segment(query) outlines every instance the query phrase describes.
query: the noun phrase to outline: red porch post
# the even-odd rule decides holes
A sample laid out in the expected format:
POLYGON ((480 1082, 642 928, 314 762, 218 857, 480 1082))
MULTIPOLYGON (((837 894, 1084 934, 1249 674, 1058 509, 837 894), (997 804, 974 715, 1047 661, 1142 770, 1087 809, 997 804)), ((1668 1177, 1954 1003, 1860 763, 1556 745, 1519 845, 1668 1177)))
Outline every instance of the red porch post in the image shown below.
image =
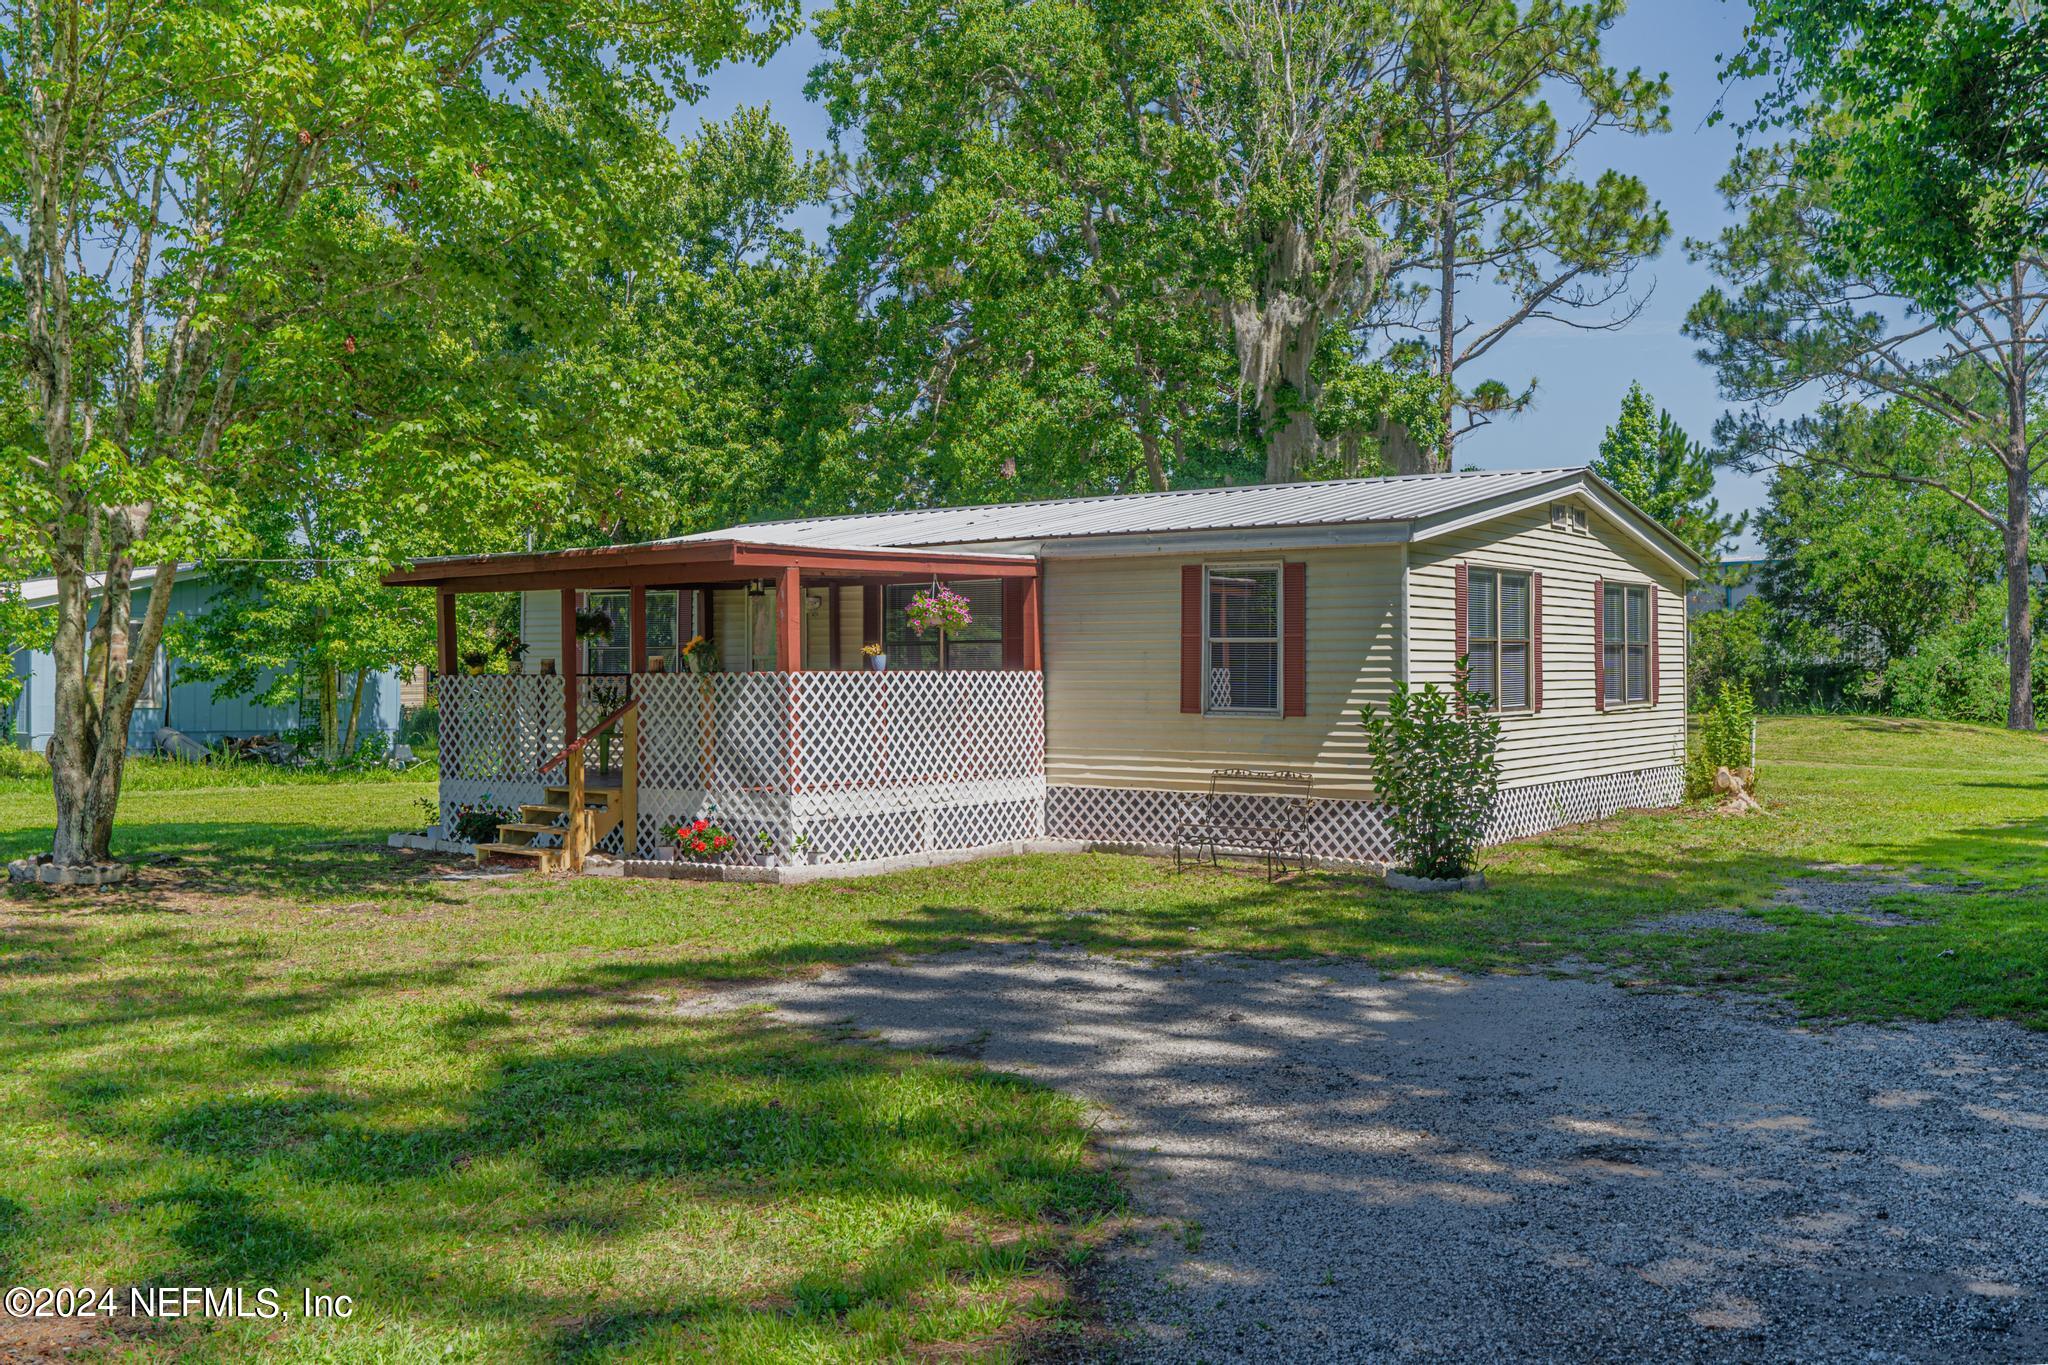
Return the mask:
POLYGON ((561 674, 563 679, 565 716, 564 746, 578 739, 580 653, 576 633, 577 589, 564 587, 560 592, 561 636, 561 674))
POLYGON ((784 672, 802 671, 803 662, 804 618, 800 569, 794 564, 779 568, 777 580, 776 617, 777 670, 784 672))
POLYGON ((1043 669, 1040 600, 1041 564, 1039 573, 1022 581, 1021 597, 1020 668, 1029 671, 1039 671, 1043 669))
POLYGON ((441 676, 452 676, 456 673, 458 661, 456 626, 456 592, 442 588, 437 594, 437 639, 438 671, 441 676))
POLYGON ((629 653, 629 673, 643 673, 647 671, 647 588, 643 585, 636 585, 631 590, 630 598, 629 653))

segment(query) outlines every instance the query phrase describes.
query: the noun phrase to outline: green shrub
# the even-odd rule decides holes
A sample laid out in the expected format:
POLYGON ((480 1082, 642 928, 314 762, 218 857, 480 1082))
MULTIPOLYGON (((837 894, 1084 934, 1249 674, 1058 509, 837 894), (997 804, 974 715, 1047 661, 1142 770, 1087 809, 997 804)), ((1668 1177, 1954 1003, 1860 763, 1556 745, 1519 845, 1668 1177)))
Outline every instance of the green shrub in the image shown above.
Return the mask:
POLYGON ((49 770, 47 760, 40 753, 10 745, 0 745, 0 780, 48 780, 49 770))
POLYGON ((1749 769, 1752 765, 1752 741, 1755 707, 1749 688, 1738 682, 1724 681, 1713 704, 1700 718, 1699 731, 1689 744, 1683 770, 1685 794, 1689 800, 1705 800, 1713 795, 1715 778, 1719 769, 1749 769))
POLYGON ((1473 703, 1461 673, 1449 692, 1428 683, 1419 692, 1397 683, 1382 717, 1368 707, 1361 716, 1372 753, 1374 787, 1387 815, 1404 871, 1426 878, 1458 878, 1469 874, 1489 825, 1499 784, 1499 720, 1473 703))

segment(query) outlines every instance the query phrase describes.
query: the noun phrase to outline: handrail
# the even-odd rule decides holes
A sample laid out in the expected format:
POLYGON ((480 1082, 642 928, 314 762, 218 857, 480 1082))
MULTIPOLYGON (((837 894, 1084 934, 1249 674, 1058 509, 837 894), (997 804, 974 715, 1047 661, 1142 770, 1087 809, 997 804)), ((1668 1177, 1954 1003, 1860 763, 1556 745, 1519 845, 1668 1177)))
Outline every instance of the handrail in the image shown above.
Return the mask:
POLYGON ((554 755, 539 765, 538 771, 544 773, 565 761, 573 753, 581 752, 589 740, 596 738, 621 720, 640 705, 640 698, 630 700, 586 731, 562 751, 554 755))

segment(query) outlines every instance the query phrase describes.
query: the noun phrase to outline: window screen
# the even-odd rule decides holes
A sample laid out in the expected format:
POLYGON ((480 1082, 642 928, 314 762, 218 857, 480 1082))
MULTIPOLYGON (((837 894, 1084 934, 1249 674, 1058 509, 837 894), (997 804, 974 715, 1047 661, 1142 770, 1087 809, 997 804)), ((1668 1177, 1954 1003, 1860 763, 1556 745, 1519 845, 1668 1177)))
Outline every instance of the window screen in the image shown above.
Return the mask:
POLYGON ((1207 670, 1204 708, 1210 712, 1272 713, 1280 709, 1280 570, 1276 567, 1232 566, 1211 566, 1207 571, 1207 670))
POLYGON ((1610 584, 1605 589, 1603 608, 1604 698, 1609 705, 1647 702, 1649 698, 1649 597, 1647 587, 1610 584))
POLYGON ((1496 710, 1524 710, 1530 706, 1531 586, 1529 575, 1471 568, 1468 572, 1468 688, 1486 699, 1482 704, 1496 710))
POLYGON ((630 592, 588 592, 581 595, 585 609, 603 610, 610 615, 614 627, 609 637, 594 637, 581 641, 584 651, 584 674, 589 675, 622 674, 630 672, 630 592))
MULTIPOLYGON (((1000 579, 951 581, 946 585, 969 601, 970 626, 947 637, 944 667, 950 670, 1000 670, 1003 663, 1003 593, 1000 579)), ((934 669, 941 667, 938 633, 929 630, 921 637, 910 627, 907 611, 914 597, 931 587, 928 583, 890 585, 885 591, 883 640, 891 668, 934 669)))

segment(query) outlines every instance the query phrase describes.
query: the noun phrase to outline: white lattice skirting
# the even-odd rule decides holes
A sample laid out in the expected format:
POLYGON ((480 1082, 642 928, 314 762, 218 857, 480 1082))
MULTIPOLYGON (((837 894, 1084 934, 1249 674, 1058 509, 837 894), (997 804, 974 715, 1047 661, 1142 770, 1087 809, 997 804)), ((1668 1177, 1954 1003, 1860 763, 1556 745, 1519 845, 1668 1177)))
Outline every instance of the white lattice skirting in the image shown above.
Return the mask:
MULTIPOLYGON (((1506 789, 1500 794, 1488 843, 1498 843, 1609 816, 1625 808, 1663 808, 1677 803, 1682 793, 1681 769, 1674 765, 1506 789)), ((1144 847, 1170 844, 1183 813, 1196 798, 1190 792, 1058 785, 1047 790, 1046 831, 1049 837, 1093 843, 1144 847)), ((1393 859, 1392 839, 1379 803, 1365 800, 1318 800, 1308 835, 1310 856, 1327 861, 1383 863, 1393 859)), ((1233 808, 1217 812, 1226 820, 1260 823, 1258 806, 1278 799, 1250 794, 1218 799, 1233 808)))
MULTIPOLYGON (((639 702, 638 821, 632 853, 647 857, 661 848, 661 827, 702 816, 737 836, 742 858, 769 855, 802 862, 835 863, 1007 844, 1044 837, 1043 690, 1040 674, 1020 671, 904 672, 661 674, 586 680, 579 694, 588 723, 610 713, 626 695, 639 702)), ((501 809, 539 800, 545 785, 562 785, 561 771, 539 772, 538 763, 561 750, 562 681, 558 677, 495 677, 446 679, 442 699, 442 809, 482 799, 501 809)), ((619 853, 623 843, 615 832, 599 848, 619 853)))

